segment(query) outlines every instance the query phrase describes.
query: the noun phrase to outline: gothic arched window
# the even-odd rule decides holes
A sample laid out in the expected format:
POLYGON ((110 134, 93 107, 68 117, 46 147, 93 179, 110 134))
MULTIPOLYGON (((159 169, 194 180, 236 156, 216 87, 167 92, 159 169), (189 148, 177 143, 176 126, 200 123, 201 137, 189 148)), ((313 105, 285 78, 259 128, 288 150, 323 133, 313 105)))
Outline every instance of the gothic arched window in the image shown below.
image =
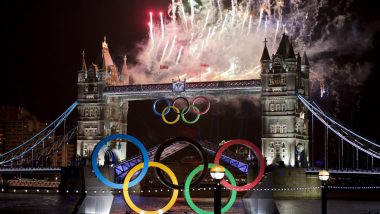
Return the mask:
POLYGON ((270 111, 274 111, 275 110, 274 105, 275 104, 270 104, 270 111))
POLYGON ((286 104, 282 104, 282 111, 286 111, 286 104))
POLYGON ((280 104, 276 104, 276 111, 280 111, 280 104))

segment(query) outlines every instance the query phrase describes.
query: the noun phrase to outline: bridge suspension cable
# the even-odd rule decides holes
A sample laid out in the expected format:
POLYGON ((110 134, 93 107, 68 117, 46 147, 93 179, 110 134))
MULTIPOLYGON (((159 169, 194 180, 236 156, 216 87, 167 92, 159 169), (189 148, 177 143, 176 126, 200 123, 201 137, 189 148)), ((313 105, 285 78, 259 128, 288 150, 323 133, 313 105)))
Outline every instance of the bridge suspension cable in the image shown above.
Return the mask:
MULTIPOLYGON (((4 164, 14 161, 14 160, 23 159, 23 157, 25 155, 29 152, 33 152, 32 156, 34 156, 34 149, 46 140, 51 138, 57 128, 63 123, 76 107, 78 103, 76 101, 56 119, 46 127, 38 133, 25 142, 2 154, 0 154, 0 166, 4 166, 4 164)), ((67 133, 70 135, 65 136, 61 139, 67 139, 73 136, 73 132, 67 133)), ((57 141, 61 143, 63 141, 57 141)), ((23 160, 21 160, 21 165, 22 163, 23 160)), ((54 142, 54 139, 51 140, 54 142)))
POLYGON ((380 159, 380 145, 369 140, 365 138, 345 127, 330 117, 319 108, 314 102, 310 102, 300 95, 298 95, 298 98, 312 114, 314 116, 320 120, 324 124, 326 128, 332 131, 343 140, 347 142, 353 146, 357 149, 375 158, 380 159))

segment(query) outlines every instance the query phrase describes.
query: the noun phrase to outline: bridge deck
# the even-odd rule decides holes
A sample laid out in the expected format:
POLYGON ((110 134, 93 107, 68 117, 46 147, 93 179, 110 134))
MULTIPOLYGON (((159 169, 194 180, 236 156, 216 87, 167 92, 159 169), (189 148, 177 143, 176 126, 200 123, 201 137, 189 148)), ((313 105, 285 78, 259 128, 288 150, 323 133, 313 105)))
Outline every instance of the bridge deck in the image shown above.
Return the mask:
POLYGON ((211 95, 247 95, 260 94, 261 90, 261 80, 238 80, 234 81, 226 81, 204 82, 184 82, 184 88, 179 90, 175 89, 175 83, 155 84, 134 85, 120 86, 107 86, 104 91, 104 95, 109 97, 114 96, 126 98, 130 100, 153 99, 161 97, 168 97, 180 95, 183 96, 211 95))
POLYGON ((42 173, 55 172, 59 173, 61 172, 61 168, 0 168, 0 173, 4 174, 5 173, 42 173))

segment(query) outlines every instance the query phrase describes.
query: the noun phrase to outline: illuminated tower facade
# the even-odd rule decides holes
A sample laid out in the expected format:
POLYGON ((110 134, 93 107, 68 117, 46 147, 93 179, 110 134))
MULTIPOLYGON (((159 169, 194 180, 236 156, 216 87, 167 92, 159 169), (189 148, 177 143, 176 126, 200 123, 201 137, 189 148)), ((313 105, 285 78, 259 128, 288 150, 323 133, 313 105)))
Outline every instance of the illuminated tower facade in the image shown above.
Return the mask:
POLYGON ((105 135, 104 124, 104 119, 105 104, 103 98, 103 92, 105 85, 106 74, 104 69, 98 69, 97 65, 91 65, 88 70, 84 57, 84 53, 82 53, 83 57, 82 62, 82 69, 78 73, 78 81, 77 85, 78 91, 78 114, 79 112, 78 124, 77 155, 83 157, 91 157, 91 154, 94 147, 105 135))
POLYGON ((271 58, 265 43, 261 61, 262 92, 261 96, 262 110, 262 151, 266 159, 268 165, 283 165, 293 167, 306 167, 309 163, 309 140, 307 110, 297 99, 297 94, 302 95, 308 99, 309 93, 309 63, 305 52, 301 58, 300 54, 295 55, 292 43, 287 35, 283 34, 280 44, 276 53, 271 58))
MULTIPOLYGON (((102 60, 96 64, 92 64, 88 69, 83 55, 82 69, 78 73, 78 109, 79 113, 78 126, 77 155, 81 157, 85 157, 90 158, 95 145, 106 136, 117 133, 127 133, 127 125, 128 101, 118 97, 107 97, 103 96, 103 92, 107 86, 127 85, 129 83, 128 70, 125 56, 121 72, 119 72, 117 67, 114 63, 110 54, 106 40, 102 41, 102 60)), ((104 148, 100 150, 98 163, 102 165, 107 162, 107 158, 111 158, 113 162, 126 159, 126 142, 120 141, 110 141, 104 148), (113 154, 109 155, 111 151, 113 154)))

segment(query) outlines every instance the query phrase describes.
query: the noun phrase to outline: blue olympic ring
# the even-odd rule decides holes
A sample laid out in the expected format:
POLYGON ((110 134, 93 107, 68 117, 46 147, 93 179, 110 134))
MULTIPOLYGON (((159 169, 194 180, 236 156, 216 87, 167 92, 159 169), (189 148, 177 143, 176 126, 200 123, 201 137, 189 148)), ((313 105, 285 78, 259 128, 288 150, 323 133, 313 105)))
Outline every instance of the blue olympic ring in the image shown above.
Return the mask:
MULTIPOLYGON (((153 107, 153 111, 156 115, 161 117, 161 113, 157 112, 156 107, 156 105, 159 101, 164 100, 166 102, 167 106, 170 106, 170 102, 168 98, 162 97, 163 98, 156 99, 153 104, 152 109, 153 107)), ((165 115, 169 113, 170 109, 171 108, 167 108, 164 114, 165 115)))
POLYGON ((149 158, 148 153, 145 147, 139 140, 134 137, 130 135, 124 134, 115 134, 107 137, 101 140, 95 147, 92 154, 92 167, 97 178, 104 184, 112 188, 117 189, 123 189, 123 184, 118 184, 110 181, 105 177, 102 174, 99 169, 97 161, 98 155, 99 152, 103 145, 104 145, 111 140, 122 139, 126 140, 136 145, 141 152, 143 159, 143 167, 140 173, 134 180, 129 183, 128 187, 130 187, 134 186, 140 182, 145 176, 146 175, 148 170, 149 158))

